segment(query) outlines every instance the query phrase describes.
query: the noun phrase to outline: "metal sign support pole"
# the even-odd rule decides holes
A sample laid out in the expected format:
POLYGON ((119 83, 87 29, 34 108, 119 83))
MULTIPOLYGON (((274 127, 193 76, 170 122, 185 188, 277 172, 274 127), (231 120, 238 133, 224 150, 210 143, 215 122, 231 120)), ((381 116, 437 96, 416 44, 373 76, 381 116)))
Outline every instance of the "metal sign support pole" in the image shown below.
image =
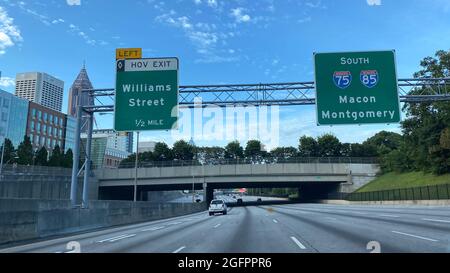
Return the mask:
POLYGON ((82 207, 84 208, 88 208, 89 183, 90 169, 92 161, 91 160, 91 152, 93 128, 93 118, 94 114, 93 113, 89 113, 88 121, 87 123, 88 129, 87 142, 85 154, 84 175, 83 186, 82 203, 82 207))
POLYGON ((80 144, 81 138, 80 134, 81 128, 81 124, 83 111, 82 106, 78 106, 77 109, 77 118, 75 136, 75 142, 73 154, 74 154, 73 159, 72 173, 71 182, 71 187, 70 198, 72 207, 75 207, 77 203, 77 197, 78 175, 78 171, 80 155, 80 144))

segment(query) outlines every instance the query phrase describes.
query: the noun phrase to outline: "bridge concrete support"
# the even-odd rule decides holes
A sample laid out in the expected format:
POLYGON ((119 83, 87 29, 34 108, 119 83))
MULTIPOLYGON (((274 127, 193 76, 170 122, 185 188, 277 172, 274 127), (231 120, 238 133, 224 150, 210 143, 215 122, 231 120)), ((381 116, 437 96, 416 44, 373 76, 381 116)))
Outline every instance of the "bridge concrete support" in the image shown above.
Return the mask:
POLYGON ((205 199, 204 199, 207 207, 208 205, 209 207, 210 202, 214 199, 214 188, 210 187, 209 187, 205 184, 204 190, 205 194, 205 199))
POLYGON ((316 200, 327 199, 330 194, 334 194, 338 192, 341 186, 337 183, 328 183, 326 184, 315 185, 313 184, 305 184, 300 186, 298 190, 298 193, 299 201, 303 202, 307 202, 316 200))

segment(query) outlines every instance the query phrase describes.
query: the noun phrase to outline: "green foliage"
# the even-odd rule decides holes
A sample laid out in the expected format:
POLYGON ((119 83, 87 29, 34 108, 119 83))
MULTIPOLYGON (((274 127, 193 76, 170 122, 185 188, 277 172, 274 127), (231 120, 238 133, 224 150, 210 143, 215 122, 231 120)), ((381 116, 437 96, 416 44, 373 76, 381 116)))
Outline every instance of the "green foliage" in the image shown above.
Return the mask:
POLYGON ((43 146, 38 151, 35 158, 34 164, 40 166, 47 166, 48 164, 48 153, 47 149, 43 146))
POLYGON ((291 158, 295 158, 298 154, 298 150, 294 147, 279 147, 274 149, 270 152, 270 154, 271 158, 275 160, 286 160, 291 158))
MULTIPOLYGON (((446 131, 450 126, 450 102, 429 102, 427 103, 406 103, 403 109, 406 113, 407 119, 402 122, 402 129, 404 136, 404 141, 408 151, 412 156, 414 163, 414 169, 420 171, 431 172, 437 174, 441 174, 450 172, 450 149, 446 148, 446 131)), ((450 52, 440 50, 436 53, 435 57, 427 57, 421 61, 422 70, 414 74, 415 77, 450 77, 450 52)), ((417 88, 411 91, 411 95, 432 93, 427 89, 417 88)))
POLYGON ((31 142, 29 137, 28 136, 24 136, 24 140, 20 143, 17 152, 17 157, 18 155, 17 163, 20 165, 32 165, 33 163, 33 150, 31 142))
POLYGON ((318 153, 320 157, 336 157, 341 156, 341 147, 342 145, 338 138, 331 134, 325 134, 317 138, 318 148, 318 153))
POLYGON ((228 143, 226 147, 225 148, 225 158, 232 159, 236 159, 245 157, 244 156, 244 150, 243 148, 238 141, 235 141, 228 143))
POLYGON ((299 141, 299 155, 305 157, 315 157, 319 155, 319 150, 317 141, 312 137, 304 136, 302 136, 299 141))
POLYGON ((195 152, 195 158, 200 162, 209 164, 213 164, 225 158, 225 149, 221 147, 196 147, 195 152))
POLYGON ((48 166, 57 167, 63 166, 62 165, 64 157, 58 144, 54 148, 48 161, 48 166))
POLYGON ((183 140, 178 140, 180 141, 175 142, 172 150, 174 158, 180 160, 192 160, 194 156, 194 146, 190 145, 190 144, 183 140))
POLYGON ((174 157, 172 151, 168 146, 167 144, 160 142, 159 142, 155 144, 155 148, 153 152, 153 157, 155 161, 168 161, 173 159, 174 157))
POLYGON ((257 140, 252 140, 248 141, 244 151, 244 154, 246 158, 251 160, 260 162, 267 154, 261 142, 257 140))
POLYGON ((63 158, 63 162, 62 167, 71 168, 72 168, 73 164, 73 153, 71 149, 68 149, 66 153, 64 154, 63 158))
MULTIPOLYGON (((15 161, 15 150, 13 145, 11 141, 7 137, 4 141, 5 149, 4 147, 3 156, 3 161, 6 165, 7 162, 8 164, 16 162, 15 161)), ((2 146, 0 148, 0 153, 2 152, 3 148, 3 143, 2 146)))

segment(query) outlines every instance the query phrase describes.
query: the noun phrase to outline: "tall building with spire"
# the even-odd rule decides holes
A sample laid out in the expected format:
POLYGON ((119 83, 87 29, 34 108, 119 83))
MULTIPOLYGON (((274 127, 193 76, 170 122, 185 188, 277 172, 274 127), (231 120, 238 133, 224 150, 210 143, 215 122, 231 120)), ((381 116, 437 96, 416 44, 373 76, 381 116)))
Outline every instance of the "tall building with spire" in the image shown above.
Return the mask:
MULTIPOLYGON (((68 112, 67 112, 69 116, 76 117, 77 113, 77 106, 81 105, 86 106, 90 106, 94 105, 94 98, 89 96, 88 93, 83 93, 82 90, 93 89, 93 86, 90 80, 84 63, 83 66, 77 77, 71 87, 69 91, 68 106, 68 112)), ((83 127, 82 132, 86 131, 87 127, 83 127)))

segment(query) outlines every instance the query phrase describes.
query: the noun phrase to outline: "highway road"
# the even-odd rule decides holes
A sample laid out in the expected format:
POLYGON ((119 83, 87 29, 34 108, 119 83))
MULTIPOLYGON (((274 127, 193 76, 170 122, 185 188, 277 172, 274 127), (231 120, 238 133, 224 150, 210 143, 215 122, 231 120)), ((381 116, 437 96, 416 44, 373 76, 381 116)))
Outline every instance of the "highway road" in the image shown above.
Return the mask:
POLYGON ((368 253, 372 245, 377 249, 378 243, 382 252, 450 252, 450 207, 392 206, 373 206, 305 204, 291 204, 255 207, 240 207, 230 208, 228 215, 208 216, 207 211, 181 217, 114 228, 25 245, 1 250, 0 252, 35 252, 56 253, 67 252, 67 242, 78 241, 81 252, 158 253, 307 253, 315 252, 338 253, 368 253))

